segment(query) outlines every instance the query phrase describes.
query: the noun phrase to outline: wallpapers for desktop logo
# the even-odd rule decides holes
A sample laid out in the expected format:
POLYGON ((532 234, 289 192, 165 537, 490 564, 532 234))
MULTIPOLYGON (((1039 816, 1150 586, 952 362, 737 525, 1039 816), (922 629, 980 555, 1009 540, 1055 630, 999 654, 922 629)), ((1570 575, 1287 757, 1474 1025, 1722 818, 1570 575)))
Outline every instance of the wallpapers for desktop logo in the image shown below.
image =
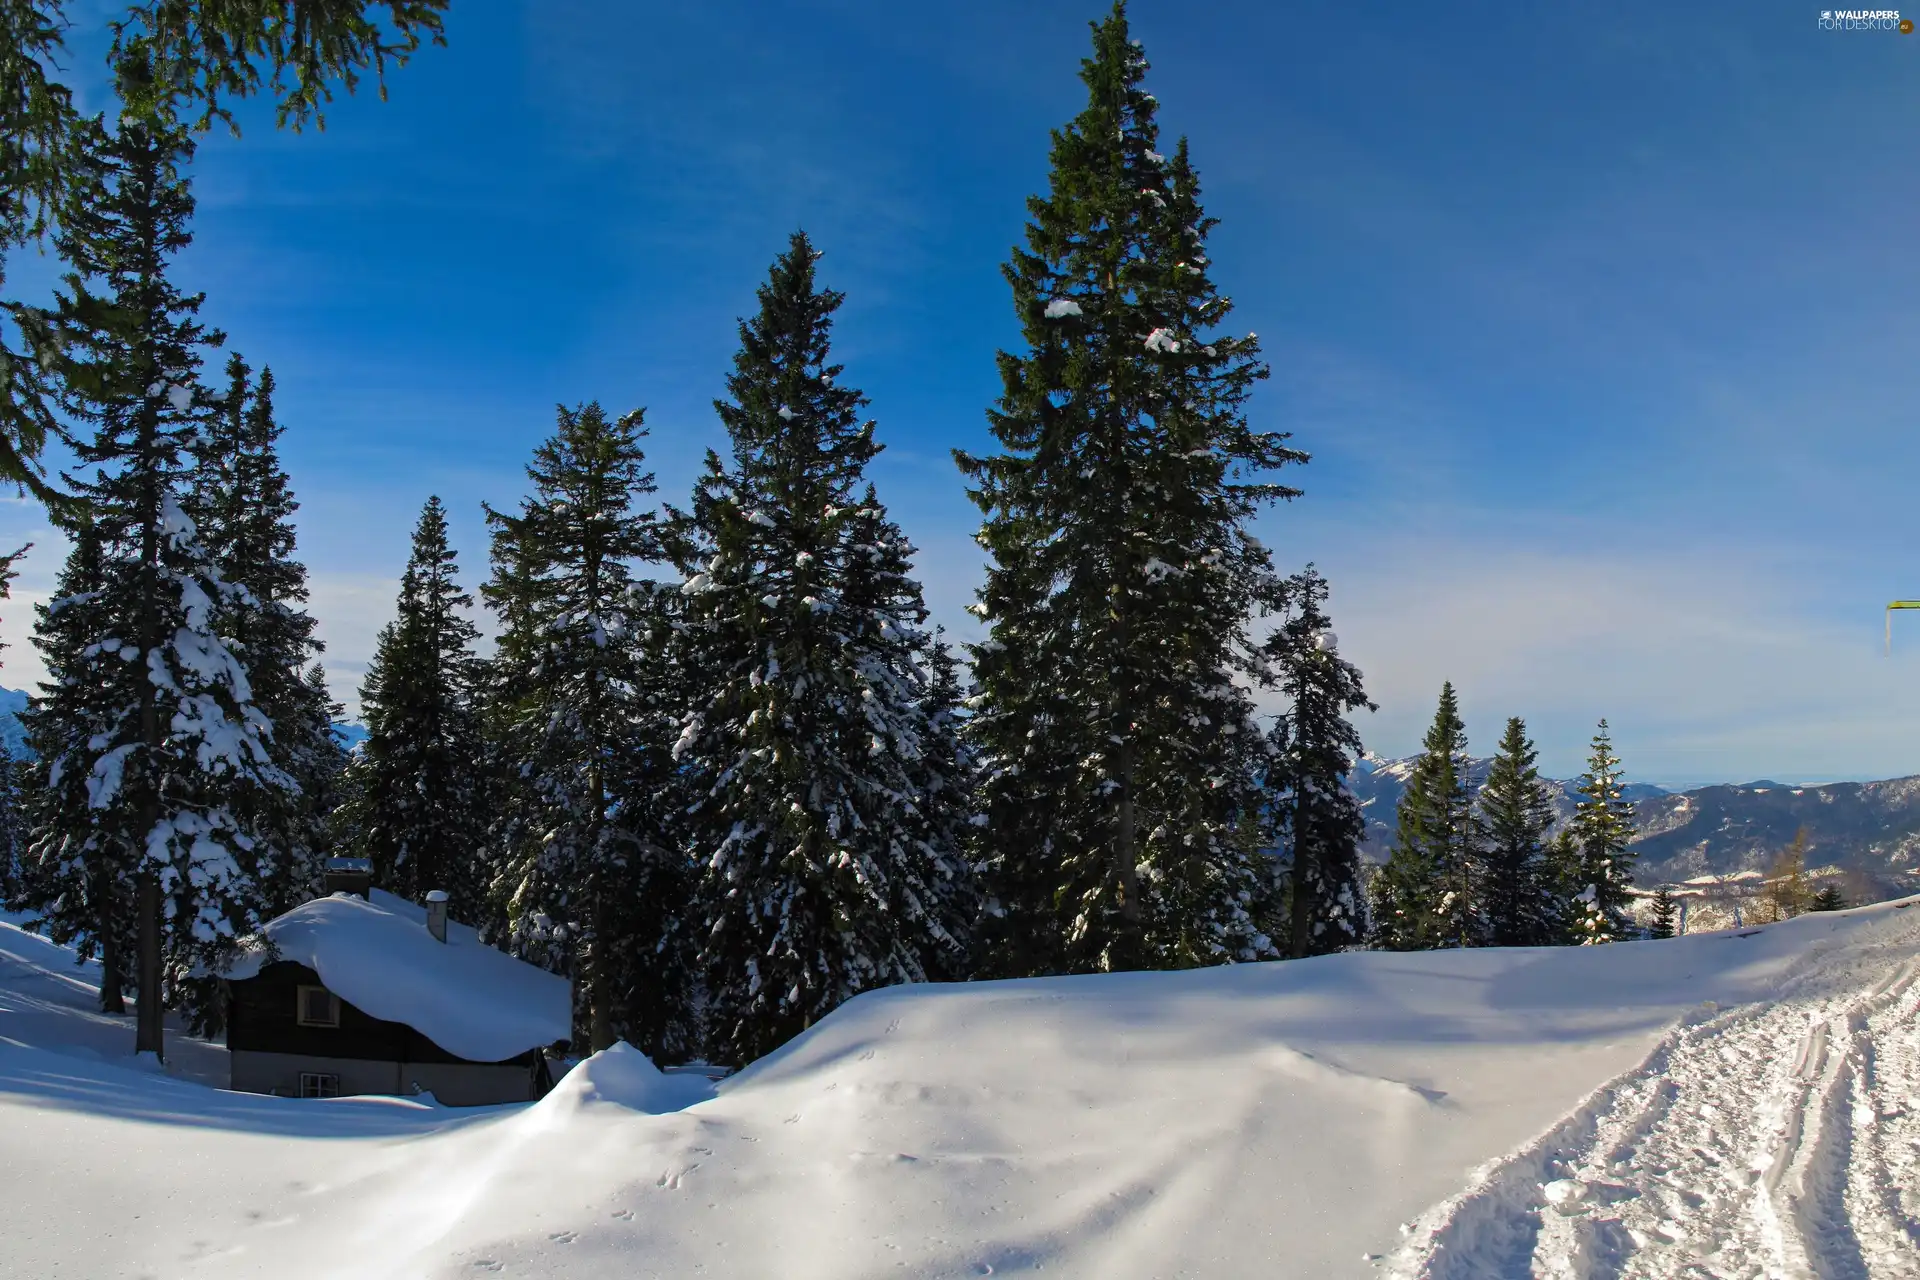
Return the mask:
POLYGON ((1912 19, 1903 19, 1898 10, 1821 10, 1819 20, 1820 29, 1842 31, 1896 31, 1903 34, 1912 34, 1915 25, 1912 19))

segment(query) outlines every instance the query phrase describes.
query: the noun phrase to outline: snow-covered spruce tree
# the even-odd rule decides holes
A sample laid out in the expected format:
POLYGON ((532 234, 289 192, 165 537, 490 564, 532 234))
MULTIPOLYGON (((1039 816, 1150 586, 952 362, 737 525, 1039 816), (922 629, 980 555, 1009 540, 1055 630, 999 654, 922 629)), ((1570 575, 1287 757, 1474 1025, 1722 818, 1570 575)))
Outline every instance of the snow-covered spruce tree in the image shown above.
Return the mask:
MULTIPOLYGON (((244 592, 222 579, 185 508, 189 451, 216 415, 217 401, 197 384, 202 350, 220 340, 195 318, 202 298, 182 294, 166 276, 171 259, 188 244, 193 201, 181 169, 194 150, 188 132, 127 115, 110 137, 99 127, 87 181, 62 216, 62 254, 76 269, 60 302, 63 323, 82 340, 67 376, 71 412, 96 430, 75 450, 84 470, 67 481, 90 508, 100 550, 99 589, 79 617, 92 627, 60 666, 97 689, 103 725, 91 738, 66 744, 53 794, 67 797, 69 776, 85 777, 87 813, 66 815, 52 826, 70 831, 91 820, 95 835, 92 853, 131 873, 137 888, 139 1007, 137 1050, 162 1051, 162 1007, 184 999, 197 1022, 216 1012, 205 987, 181 985, 192 971, 222 961, 235 936, 259 922, 257 887, 247 870, 255 844, 240 820, 260 790, 289 785, 268 757, 271 727, 255 706, 246 667, 217 629, 222 608, 244 592)), ((123 94, 145 74, 136 50, 118 65, 123 94)))
POLYGON ((477 671, 472 649, 478 631, 462 612, 472 600, 458 588, 456 556, 449 544, 445 509, 436 496, 426 502, 414 533, 410 558, 403 574, 395 619, 382 630, 359 696, 368 737, 351 759, 343 781, 347 809, 340 822, 357 835, 356 851, 372 860, 377 886, 416 901, 433 889, 446 890, 455 919, 474 920, 483 911, 486 877, 479 853, 484 832, 481 742, 474 700, 477 671))
POLYGON ((1094 55, 1082 64, 1088 107, 1053 137, 1050 193, 1030 199, 1026 241, 1006 268, 1027 351, 999 355, 1004 391, 989 420, 1003 451, 990 457, 955 454, 985 519, 977 538, 992 560, 975 611, 990 633, 973 651, 976 692, 968 731, 984 768, 975 846, 989 896, 979 945, 986 975, 1193 965, 1273 955, 1250 911, 1268 879, 1249 817, 1260 808, 1252 705, 1238 677, 1265 678, 1247 627, 1252 610, 1275 606, 1280 586, 1267 554, 1245 528, 1253 513, 1296 492, 1261 479, 1275 467, 1306 460, 1277 434, 1250 430, 1242 410, 1253 384, 1266 375, 1255 339, 1217 332, 1232 308, 1211 282, 1205 248, 1211 227, 1183 141, 1171 161, 1157 152, 1156 101, 1142 89, 1146 63, 1119 6, 1093 29, 1094 55))
POLYGON ((243 589, 218 607, 219 627, 246 663, 256 705, 273 727, 275 761, 296 784, 291 787, 258 794, 244 819, 255 840, 250 867, 266 912, 275 915, 307 900, 318 889, 325 852, 327 808, 345 757, 331 729, 335 707, 323 683, 312 679, 323 646, 315 634, 315 620, 303 607, 308 598, 306 567, 293 558, 296 539, 292 518, 298 507, 276 449, 282 429, 274 417, 272 370, 263 370, 256 385, 242 356, 232 352, 227 365, 228 390, 217 421, 203 433, 197 448, 192 513, 204 543, 225 581, 243 589))
POLYGON ((317 847, 326 856, 345 848, 336 841, 334 817, 345 795, 345 770, 350 757, 342 731, 346 708, 333 694, 324 666, 317 662, 306 668, 303 677, 311 703, 325 717, 327 733, 326 746, 331 749, 333 768, 329 773, 323 769, 329 758, 323 754, 314 762, 322 767, 309 774, 303 765, 297 781, 306 793, 306 800, 316 818, 313 829, 317 847))
POLYGON ((894 755, 885 769, 872 769, 867 785, 893 827, 886 832, 888 864, 909 868, 912 874, 891 877, 890 910, 927 940, 920 956, 927 978, 961 980, 969 971, 971 929, 979 910, 976 889, 965 849, 971 806, 972 758, 958 738, 958 677, 954 660, 939 635, 927 632, 923 588, 913 576, 914 547, 887 514, 870 483, 848 517, 838 615, 850 659, 867 691, 861 694, 871 730, 870 753, 894 755))
POLYGON ((81 522, 49 604, 37 606, 34 641, 49 675, 23 717, 30 753, 28 840, 8 906, 37 918, 50 938, 102 963, 100 1001, 103 1012, 122 1013, 135 947, 134 881, 139 865, 137 851, 125 844, 104 842, 88 799, 94 749, 90 743, 114 727, 114 692, 94 681, 95 659, 86 654, 100 633, 100 602, 104 576, 99 531, 91 521, 81 522))
POLYGON ((921 645, 919 588, 904 576, 904 548, 880 547, 886 517, 863 493, 864 466, 878 451, 860 392, 839 384, 840 367, 830 363, 830 326, 842 295, 815 287, 815 250, 798 232, 759 291, 759 313, 741 324, 741 346, 718 411, 733 441, 730 467, 711 453, 686 518, 683 656, 692 702, 674 752, 692 787, 689 845, 704 874, 699 943, 713 1053, 737 1063, 763 1055, 862 990, 923 979, 965 941, 952 935, 947 897, 959 873, 959 851, 937 847, 924 803, 929 718, 915 656, 921 645))
POLYGON ((1416 950, 1483 945, 1486 935, 1481 910, 1482 870, 1467 780, 1467 745, 1453 685, 1444 683, 1437 710, 1398 806, 1395 842, 1386 863, 1374 880, 1375 945, 1387 950, 1416 950))
POLYGON ((1329 584, 1311 565, 1288 581, 1286 619, 1264 644, 1279 688, 1290 704, 1269 735, 1270 762, 1265 773, 1272 838, 1280 852, 1278 868, 1285 877, 1287 955, 1294 957, 1332 953, 1364 941, 1367 931, 1360 848, 1365 836, 1365 817, 1345 781, 1362 749, 1358 733, 1347 717, 1356 711, 1377 709, 1364 695, 1360 671, 1338 654, 1325 607, 1329 584))
POLYGON ((1579 941, 1576 927, 1584 909, 1579 898, 1582 891, 1584 868, 1580 847, 1573 827, 1569 824, 1562 826, 1546 840, 1544 848, 1544 895, 1547 900, 1547 909, 1554 926, 1549 935, 1550 945, 1572 945, 1579 941))
POLYGON ((539 446, 527 471, 534 490, 515 516, 488 509, 495 577, 481 591, 504 624, 490 679, 489 749, 511 791, 490 838, 506 944, 517 954, 578 979, 582 1043, 597 1051, 624 1037, 658 1060, 686 1057, 687 919, 693 877, 676 829, 671 749, 677 729, 654 632, 667 626, 655 583, 635 579, 635 566, 666 558, 656 512, 635 509, 656 488, 644 465, 640 411, 610 421, 597 403, 559 411, 556 433, 539 446))
POLYGON ((1482 902, 1488 945, 1505 947, 1553 945, 1563 930, 1559 899, 1548 873, 1545 840, 1553 819, 1551 795, 1537 768, 1537 751, 1527 736, 1523 720, 1510 717, 1486 778, 1477 795, 1477 817, 1485 866, 1482 902))
POLYGON ((1638 932, 1629 914, 1635 855, 1630 846, 1633 829, 1634 805, 1623 798, 1619 758, 1613 754, 1607 722, 1603 718, 1592 741, 1588 770, 1578 782, 1579 802, 1570 828, 1579 854, 1580 882, 1573 905, 1572 934, 1577 944, 1588 945, 1627 940, 1638 932))

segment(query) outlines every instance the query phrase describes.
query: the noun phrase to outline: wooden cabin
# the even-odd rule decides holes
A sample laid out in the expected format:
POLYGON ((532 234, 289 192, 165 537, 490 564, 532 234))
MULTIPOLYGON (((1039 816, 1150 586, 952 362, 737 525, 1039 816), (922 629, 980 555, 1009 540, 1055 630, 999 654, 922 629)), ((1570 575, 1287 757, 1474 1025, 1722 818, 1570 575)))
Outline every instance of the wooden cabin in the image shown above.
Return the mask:
POLYGON ((329 887, 349 885, 272 921, 243 944, 241 958, 228 970, 227 1038, 233 1090, 300 1097, 428 1093, 446 1105, 481 1105, 536 1100, 551 1085, 546 1051, 566 1041, 572 1016, 568 982, 480 943, 472 928, 446 919, 446 894, 435 892, 424 907, 372 889, 365 869, 329 866, 329 887))

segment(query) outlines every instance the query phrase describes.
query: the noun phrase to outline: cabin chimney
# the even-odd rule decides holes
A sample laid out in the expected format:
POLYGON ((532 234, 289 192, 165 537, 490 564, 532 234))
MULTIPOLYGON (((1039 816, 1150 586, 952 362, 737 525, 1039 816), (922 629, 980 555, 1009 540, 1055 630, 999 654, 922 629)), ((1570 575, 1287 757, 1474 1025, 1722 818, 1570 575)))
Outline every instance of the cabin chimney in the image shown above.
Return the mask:
POLYGON ((426 928, 438 942, 446 943, 448 894, 443 890, 435 889, 426 894, 426 928))
POLYGON ((372 868, 370 859, 355 857, 330 857, 325 864, 323 884, 325 894, 329 896, 339 893, 353 894, 369 900, 372 880, 372 868))

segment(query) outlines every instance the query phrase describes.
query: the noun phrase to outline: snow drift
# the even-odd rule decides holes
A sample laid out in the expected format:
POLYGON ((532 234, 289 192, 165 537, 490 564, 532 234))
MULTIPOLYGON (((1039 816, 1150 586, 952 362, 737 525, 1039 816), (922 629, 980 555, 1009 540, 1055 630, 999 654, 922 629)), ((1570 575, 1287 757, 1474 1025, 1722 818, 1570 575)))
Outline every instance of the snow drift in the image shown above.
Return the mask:
POLYGON ((593 1055, 570 1070, 528 1114, 544 1122, 555 1122, 596 1106, 610 1106, 641 1114, 657 1114, 679 1110, 713 1096, 713 1085, 703 1076, 662 1073, 642 1052, 623 1042, 593 1055))
MULTIPOLYGON (((25 1157, 0 1161, 0 1202, 11 1206, 3 1274, 311 1277, 881 1277, 1475 1277, 1673 1274, 1910 1276, 1920 1252, 1920 914, 1909 903, 1799 919, 1766 929, 1583 949, 1350 955, 1213 970, 892 989, 864 996, 712 1092, 620 1048, 589 1059, 543 1102, 461 1115, 384 1100, 245 1099, 67 1054, 55 1043, 57 992, 31 1028, 37 1048, 0 1048, 0 1135, 25 1157)), ((0 962, 0 1038, 11 1024, 15 969, 0 962)))

